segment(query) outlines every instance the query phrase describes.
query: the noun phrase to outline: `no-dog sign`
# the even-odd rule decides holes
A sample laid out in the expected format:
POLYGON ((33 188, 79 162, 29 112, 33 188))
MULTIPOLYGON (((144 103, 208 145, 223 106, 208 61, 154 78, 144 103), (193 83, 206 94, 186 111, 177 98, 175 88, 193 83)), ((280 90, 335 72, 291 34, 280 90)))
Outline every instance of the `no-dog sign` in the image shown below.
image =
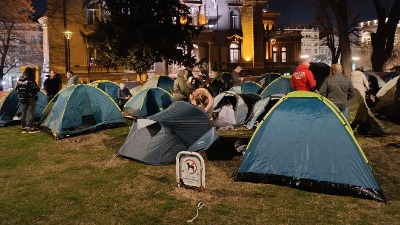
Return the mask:
POLYGON ((176 160, 176 170, 177 180, 178 186, 193 187, 203 189, 205 188, 205 166, 204 161, 201 155, 195 152, 182 151, 177 155, 176 160))

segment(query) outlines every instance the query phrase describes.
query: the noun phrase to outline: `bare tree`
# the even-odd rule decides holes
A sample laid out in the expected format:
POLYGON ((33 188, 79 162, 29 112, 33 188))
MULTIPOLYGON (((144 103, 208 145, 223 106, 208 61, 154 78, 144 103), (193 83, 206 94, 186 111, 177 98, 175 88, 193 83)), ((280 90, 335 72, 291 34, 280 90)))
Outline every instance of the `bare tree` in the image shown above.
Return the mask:
POLYGON ((348 20, 349 22, 348 11, 349 13, 348 7, 347 0, 326 0, 329 6, 332 10, 335 16, 338 29, 339 39, 339 43, 341 54, 341 62, 343 69, 344 74, 349 76, 352 70, 352 55, 350 46, 349 31, 349 25, 348 20))
POLYGON ((371 57, 372 69, 378 72, 384 70, 384 66, 386 62, 392 55, 393 51, 393 47, 396 30, 400 19, 400 0, 395 0, 395 1, 389 13, 387 11, 381 4, 380 0, 374 0, 374 3, 376 10, 378 18, 378 25, 377 29, 375 33, 371 33, 371 42, 373 50, 371 57))
POLYGON ((0 15, 0 91, 4 90, 3 89, 3 83, 2 83, 4 75, 6 74, 14 67, 19 63, 20 58, 16 57, 18 51, 17 49, 20 43, 26 42, 22 31, 32 29, 31 22, 32 24, 32 16, 34 11, 31 0, 0 0, 0 7, 1 10, 0 15))
MULTIPOLYGON (((336 21, 333 12, 328 5, 326 1, 321 1, 319 13, 315 21, 316 25, 321 28, 321 36, 325 38, 325 43, 331 51, 332 64, 338 63, 339 59, 341 55, 341 48, 340 43, 337 43, 335 39, 339 36, 338 26, 336 21)), ((359 15, 355 13, 355 11, 351 9, 347 9, 348 27, 348 35, 351 36, 351 35, 358 36, 357 22, 359 15)), ((349 39, 350 43, 354 42, 350 39, 349 39)))
POLYGON ((321 9, 318 14, 315 22, 317 26, 321 28, 321 36, 325 39, 325 43, 328 47, 331 53, 331 56, 332 64, 338 63, 338 62, 340 55, 340 46, 336 46, 335 37, 338 36, 338 31, 336 27, 336 25, 333 20, 334 15, 332 15, 332 12, 328 10, 328 9, 322 2, 321 7, 321 9))

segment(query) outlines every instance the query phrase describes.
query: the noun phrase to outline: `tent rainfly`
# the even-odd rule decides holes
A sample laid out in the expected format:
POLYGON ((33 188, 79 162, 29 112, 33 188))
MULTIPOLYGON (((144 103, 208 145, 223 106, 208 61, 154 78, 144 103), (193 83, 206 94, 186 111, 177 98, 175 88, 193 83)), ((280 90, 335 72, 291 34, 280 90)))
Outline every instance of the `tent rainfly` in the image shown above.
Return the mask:
POLYGON ((387 202, 380 187, 374 176, 366 158, 355 138, 347 121, 336 106, 329 100, 317 93, 301 91, 295 91, 283 97, 267 114, 254 133, 248 145, 237 173, 236 180, 258 182, 282 184, 324 193, 332 193, 358 196, 387 202))
POLYGON ((131 128, 128 136, 118 152, 120 156, 137 160, 147 164, 156 165, 166 164, 175 162, 177 154, 181 151, 192 151, 207 150, 218 138, 217 132, 211 123, 207 115, 199 108, 186 102, 178 101, 173 103, 166 109, 156 114, 150 116, 145 119, 141 119, 133 120, 131 128))

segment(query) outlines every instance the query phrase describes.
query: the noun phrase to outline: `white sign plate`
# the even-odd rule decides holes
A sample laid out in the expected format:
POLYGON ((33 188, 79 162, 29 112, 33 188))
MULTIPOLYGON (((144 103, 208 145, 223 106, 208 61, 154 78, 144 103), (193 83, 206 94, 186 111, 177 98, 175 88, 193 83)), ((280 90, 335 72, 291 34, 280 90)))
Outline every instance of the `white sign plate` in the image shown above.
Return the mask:
POLYGON ((177 155, 176 162, 176 171, 178 187, 179 186, 193 187, 203 189, 205 188, 205 166, 204 161, 201 155, 195 152, 183 151, 177 155))

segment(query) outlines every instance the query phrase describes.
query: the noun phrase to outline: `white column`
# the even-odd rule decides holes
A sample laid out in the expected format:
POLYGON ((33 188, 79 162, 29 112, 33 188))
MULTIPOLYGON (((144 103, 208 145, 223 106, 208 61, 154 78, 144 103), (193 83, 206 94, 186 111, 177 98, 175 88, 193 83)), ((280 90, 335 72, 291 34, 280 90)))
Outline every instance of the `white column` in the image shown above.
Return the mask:
POLYGON ((44 62, 43 60, 42 74, 48 74, 49 72, 49 45, 48 36, 47 17, 45 16, 38 19, 38 20, 42 27, 43 31, 43 56, 44 62))

